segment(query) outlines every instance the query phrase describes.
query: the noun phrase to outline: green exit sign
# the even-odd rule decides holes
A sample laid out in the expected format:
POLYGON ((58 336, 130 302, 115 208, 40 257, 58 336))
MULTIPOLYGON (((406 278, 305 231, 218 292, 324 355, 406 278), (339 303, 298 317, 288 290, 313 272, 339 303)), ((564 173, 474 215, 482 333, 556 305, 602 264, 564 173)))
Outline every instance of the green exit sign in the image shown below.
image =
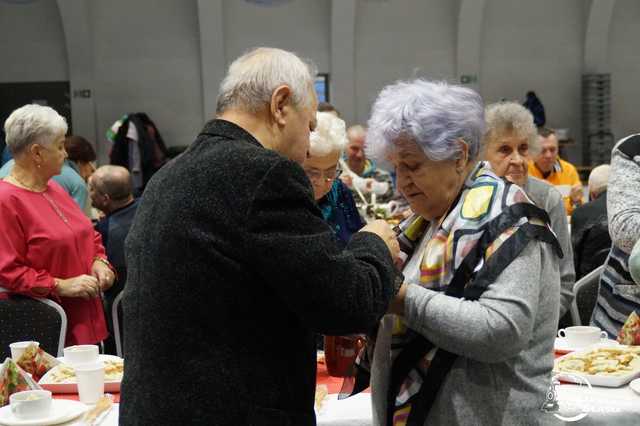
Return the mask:
POLYGON ((478 80, 477 75, 461 75, 460 78, 460 82, 463 84, 468 84, 477 83, 478 80))

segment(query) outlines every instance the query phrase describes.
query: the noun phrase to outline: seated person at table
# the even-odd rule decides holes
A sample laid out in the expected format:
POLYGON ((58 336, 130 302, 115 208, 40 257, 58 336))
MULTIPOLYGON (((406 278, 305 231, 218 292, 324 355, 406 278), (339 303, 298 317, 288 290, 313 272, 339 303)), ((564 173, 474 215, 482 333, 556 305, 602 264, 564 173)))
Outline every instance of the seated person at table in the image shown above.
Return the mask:
POLYGON ((520 186, 537 206, 543 209, 548 213, 552 228, 557 237, 563 252, 563 257, 559 260, 560 272, 560 318, 568 311, 573 300, 573 288, 575 281, 575 275, 572 248, 565 209, 561 194, 551 185, 528 174, 528 163, 531 157, 540 149, 537 132, 531 112, 521 105, 514 102, 501 102, 488 105, 485 112, 486 126, 486 131, 483 143, 483 157, 489 162, 494 173, 520 186))
POLYGON ((572 242, 574 249, 574 260, 577 279, 581 278, 604 263, 611 247, 611 239, 609 233, 607 215, 607 199, 606 192, 610 165, 600 165, 592 170, 589 177, 588 184, 590 201, 582 206, 575 209, 571 217, 571 226, 572 242))
POLYGON ((341 116, 338 110, 331 104, 327 102, 320 102, 318 105, 318 112, 325 112, 330 113, 339 118, 341 118, 341 116))
POLYGON ((368 142, 373 157, 390 161, 396 169, 399 190, 404 194, 416 214, 401 236, 408 259, 403 268, 405 281, 378 330, 375 341, 369 341, 360 361, 354 391, 367 385, 370 370, 375 424, 382 425, 404 422, 417 425, 490 425, 533 424, 544 414, 538 409, 545 398, 553 363, 553 347, 559 313, 560 281, 558 266, 559 245, 546 220, 547 214, 532 203, 521 188, 498 177, 483 163, 477 160, 484 131, 484 107, 481 97, 469 88, 422 80, 394 83, 384 88, 373 105, 369 126, 368 142))
POLYGON ((620 140, 613 149, 607 192, 607 213, 612 246, 601 277, 597 301, 591 319, 591 324, 605 330, 611 338, 615 338, 618 332, 632 311, 640 312, 640 285, 636 284, 630 275, 628 262, 630 253, 640 237, 640 192, 638 186, 640 179, 640 134, 634 134, 620 140))
MULTIPOLYGON (((105 215, 95 226, 96 230, 101 234, 107 257, 117 272, 117 277, 112 287, 104 292, 105 300, 105 309, 111 334, 113 334, 111 313, 114 300, 124 287, 127 279, 127 270, 125 261, 124 244, 136 212, 138 201, 133 198, 131 177, 129 172, 126 168, 119 166, 106 165, 97 169, 89 179, 89 190, 93 207, 102 211, 105 215)), ((105 343, 105 353, 115 354, 115 342, 111 336, 105 343)))
POLYGON ((378 167, 376 162, 366 157, 365 150, 366 129, 360 125, 350 126, 347 132, 347 144, 345 152, 345 157, 346 161, 343 161, 344 170, 341 176, 342 181, 354 192, 354 198, 359 202, 363 201, 358 192, 368 198, 367 202, 371 201, 370 194, 376 194, 376 198, 378 202, 382 202, 387 201, 392 198, 394 194, 392 178, 388 172, 378 167))
POLYGON ((575 208, 583 203, 582 185, 576 169, 572 164, 560 158, 558 154, 559 150, 559 143, 554 131, 546 128, 539 128, 539 134, 540 152, 529 163, 529 168, 528 173, 532 176, 544 180, 550 184, 556 186, 559 191, 563 196, 567 216, 571 214, 575 208))
POLYGON ((66 312, 68 322, 66 340, 66 345, 95 344, 108 337, 100 293, 110 288, 116 276, 106 258, 100 235, 94 230, 91 222, 67 193, 51 178, 59 173, 66 157, 64 138, 67 128, 66 120, 51 108, 37 105, 26 105, 12 112, 5 124, 7 145, 11 149, 15 162, 9 175, 0 180, 0 284, 0 298, 13 293, 36 297, 48 297, 60 303, 66 312))
POLYGON ((349 189, 338 179, 340 172, 338 161, 344 148, 346 137, 344 121, 329 113, 319 112, 317 116, 317 122, 316 129, 310 134, 310 143, 309 154, 304 163, 303 168, 312 185, 315 198, 326 222, 331 226, 342 245, 346 246, 353 234, 363 227, 364 223, 359 214, 349 189))
POLYGON ((187 150, 156 173, 147 185, 126 243, 128 279, 123 295, 125 363, 119 424, 170 425, 192 424, 215 425, 315 425, 314 400, 317 361, 314 333, 336 335, 357 333, 372 329, 385 312, 401 280, 393 262, 400 251, 394 234, 384 221, 369 223, 342 247, 320 213, 302 166, 309 150, 309 134, 315 127, 317 102, 313 85, 315 71, 292 52, 271 48, 256 48, 232 62, 219 90, 216 119, 210 121, 187 150))

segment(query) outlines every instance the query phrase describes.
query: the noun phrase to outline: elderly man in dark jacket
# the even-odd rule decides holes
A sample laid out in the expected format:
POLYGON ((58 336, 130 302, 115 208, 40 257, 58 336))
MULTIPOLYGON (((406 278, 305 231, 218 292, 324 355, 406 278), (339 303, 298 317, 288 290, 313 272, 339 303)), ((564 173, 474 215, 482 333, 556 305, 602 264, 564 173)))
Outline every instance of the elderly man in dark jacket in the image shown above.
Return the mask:
POLYGON ((317 208, 308 179, 300 165, 307 155, 310 131, 315 125, 316 99, 312 87, 314 72, 294 54, 277 49, 259 48, 233 61, 219 91, 217 118, 207 124, 190 148, 154 175, 146 189, 127 241, 128 281, 124 297, 126 366, 122 388, 121 425, 164 425, 193 424, 222 425, 315 425, 314 402, 316 363, 314 333, 343 334, 372 330, 386 310, 401 279, 393 264, 400 248, 387 223, 373 222, 354 235, 343 251, 317 208))
POLYGON ((590 202, 574 210, 571 220, 572 243, 574 251, 576 278, 579 279, 598 267, 603 265, 611 247, 611 240, 609 233, 607 215, 607 198, 606 193, 610 166, 608 164, 595 167, 589 175, 589 186, 590 202))

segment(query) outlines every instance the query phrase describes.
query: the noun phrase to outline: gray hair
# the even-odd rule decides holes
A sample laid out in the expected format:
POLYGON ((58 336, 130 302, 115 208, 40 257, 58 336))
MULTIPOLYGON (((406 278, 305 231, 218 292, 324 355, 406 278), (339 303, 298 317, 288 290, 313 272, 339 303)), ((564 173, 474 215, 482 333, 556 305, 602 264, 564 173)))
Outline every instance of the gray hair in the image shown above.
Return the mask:
POLYGON ((346 132, 346 126, 344 121, 333 114, 328 112, 319 112, 316 114, 317 122, 315 130, 310 135, 310 144, 309 153, 313 156, 325 156, 337 152, 343 152, 347 139, 346 132))
POLYGON ((610 169, 610 165, 604 164, 596 167, 592 170, 589 176, 588 181, 588 186, 589 192, 595 194, 599 194, 607 188, 609 176, 610 169))
POLYGON ((217 102, 216 112, 220 114, 231 108, 236 108, 250 112, 257 112, 270 102, 273 92, 278 86, 285 85, 289 86, 293 92, 293 105, 311 105, 311 94, 316 73, 316 67, 311 63, 303 60, 293 53, 284 50, 273 48, 261 47, 249 51, 232 62, 225 77, 220 86, 217 102))
POLYGON ((15 156, 26 150, 30 146, 35 143, 46 145, 54 141, 54 137, 66 135, 68 128, 65 118, 60 115, 52 108, 35 104, 27 104, 13 111, 4 123, 4 128, 6 136, 6 143, 11 153, 15 156))
POLYGON ((353 139, 357 139, 361 138, 364 139, 366 138, 367 130, 361 125, 357 124, 357 125, 350 126, 347 130, 347 135, 349 142, 353 139))
POLYGON ((408 137, 415 141, 429 158, 434 161, 458 159, 463 151, 458 140, 463 140, 468 146, 469 160, 473 160, 478 156, 479 146, 484 130, 484 112, 483 101, 479 94, 469 88, 421 79, 409 81, 401 81, 385 87, 381 92, 373 105, 366 142, 367 155, 379 161, 384 161, 392 145, 393 141, 402 136, 408 137))
POLYGON ((534 123, 534 118, 530 111, 518 103, 509 101, 505 101, 488 105, 485 110, 486 131, 483 143, 488 144, 493 138, 510 133, 514 133, 516 137, 523 138, 527 140, 532 155, 536 154, 540 151, 540 147, 537 128, 534 123))

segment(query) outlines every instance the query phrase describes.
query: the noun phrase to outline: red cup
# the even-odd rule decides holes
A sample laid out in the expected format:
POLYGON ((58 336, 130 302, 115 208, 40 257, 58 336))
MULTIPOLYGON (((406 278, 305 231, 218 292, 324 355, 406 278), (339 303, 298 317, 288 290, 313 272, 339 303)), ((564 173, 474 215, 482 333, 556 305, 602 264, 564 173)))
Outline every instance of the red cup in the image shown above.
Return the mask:
POLYGON ((365 341, 361 336, 324 336, 324 342, 325 362, 327 367, 327 371, 330 376, 337 377, 344 377, 353 376, 355 371, 352 367, 359 352, 364 347, 365 341))

